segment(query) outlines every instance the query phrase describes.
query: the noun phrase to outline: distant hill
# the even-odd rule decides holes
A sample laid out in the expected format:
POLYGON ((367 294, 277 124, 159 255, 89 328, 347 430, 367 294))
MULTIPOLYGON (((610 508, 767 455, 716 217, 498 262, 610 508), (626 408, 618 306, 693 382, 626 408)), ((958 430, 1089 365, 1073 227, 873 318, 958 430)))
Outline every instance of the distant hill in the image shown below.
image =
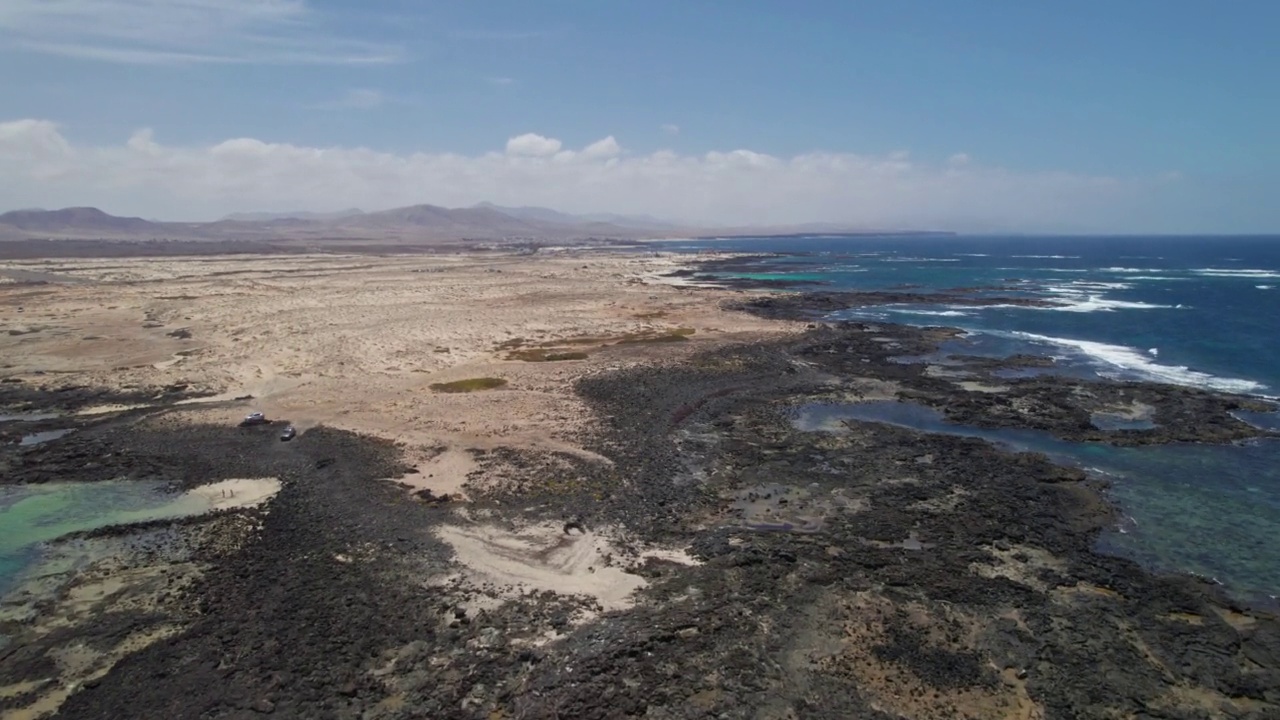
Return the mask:
POLYGON ((638 229, 676 229, 678 224, 645 215, 628 215, 605 213, 576 215, 536 206, 506 207, 487 202, 482 202, 473 207, 494 210, 517 218, 567 224, 608 223, 616 226, 638 229))
POLYGON ((223 221, 242 222, 265 222, 279 220, 336 220, 363 214, 363 210, 355 208, 333 212, 309 212, 305 211, 272 213, 273 212, 258 212, 232 213, 222 218, 223 221))
POLYGON ((559 241, 597 237, 623 239, 636 238, 638 231, 605 223, 565 223, 519 218, 488 208, 448 208, 425 204, 374 212, 347 211, 299 217, 286 213, 237 214, 214 222, 198 223, 155 222, 133 217, 116 217, 95 208, 70 208, 59 210, 19 210, 0 214, 0 240, 42 239, 179 240, 227 241, 301 241, 326 242, 338 240, 381 241, 391 243, 523 240, 559 241))
POLYGON ((330 213, 242 213, 213 222, 193 223, 160 222, 134 217, 118 217, 88 206, 51 210, 17 210, 0 214, 0 240, 62 239, 144 241, 151 240, 220 242, 338 244, 343 242, 426 245, 462 241, 534 241, 555 242, 594 239, 629 240, 666 237, 765 235, 911 233, 899 230, 876 231, 829 223, 766 227, 679 227, 650 217, 608 214, 574 215, 540 207, 509 208, 485 203, 465 209, 422 204, 375 212, 352 210, 330 213))
POLYGON ((156 229, 157 224, 138 217, 117 217, 91 207, 74 207, 57 210, 18 210, 0 214, 0 226, 30 233, 47 233, 59 235, 70 232, 103 233, 113 235, 124 234, 147 233, 156 229))
POLYGON ((567 224, 517 218, 489 208, 462 208, 452 209, 426 204, 422 204, 360 215, 337 221, 336 225, 343 228, 373 230, 417 230, 460 238, 547 237, 559 237, 576 232, 567 224))

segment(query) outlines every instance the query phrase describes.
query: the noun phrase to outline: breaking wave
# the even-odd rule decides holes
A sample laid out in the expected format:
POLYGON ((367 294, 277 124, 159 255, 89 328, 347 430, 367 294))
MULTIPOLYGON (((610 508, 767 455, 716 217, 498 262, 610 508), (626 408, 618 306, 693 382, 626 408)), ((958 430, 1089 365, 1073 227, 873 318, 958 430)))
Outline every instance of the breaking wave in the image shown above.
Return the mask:
POLYGON ((1264 384, 1245 379, 1220 377, 1183 366, 1162 365, 1153 361, 1150 356, 1135 348, 1098 342, 1048 336, 1024 332, 994 333, 1078 351, 1103 368, 1098 373, 1105 377, 1117 378, 1126 373, 1147 380, 1233 393, 1257 393, 1267 388, 1264 384))
POLYGON ((1191 269, 1194 274, 1206 277, 1254 279, 1280 279, 1280 273, 1274 270, 1256 269, 1232 269, 1210 268, 1191 269))

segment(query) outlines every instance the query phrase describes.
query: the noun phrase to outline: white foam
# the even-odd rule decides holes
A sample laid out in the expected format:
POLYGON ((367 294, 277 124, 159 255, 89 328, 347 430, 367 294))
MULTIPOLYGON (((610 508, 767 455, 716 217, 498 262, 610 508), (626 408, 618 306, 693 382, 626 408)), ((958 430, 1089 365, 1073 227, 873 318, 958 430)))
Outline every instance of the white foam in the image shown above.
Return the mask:
POLYGON ((1172 306, 1141 302, 1110 299, 1099 293, 1090 291, 1105 290, 1119 290, 1133 288, 1132 284, 1121 282, 1100 282, 1077 280, 1065 285, 1049 285, 1042 288, 1043 292, 1056 296, 1052 299, 1058 304, 1052 306, 1032 308, 1037 309, 1070 312, 1108 312, 1124 309, 1167 309, 1172 306))
POLYGON ((1102 282, 1080 281, 1073 281, 1072 285, 1083 289, 1100 290, 1116 290, 1133 289, 1133 284, 1124 282, 1102 282))
POLYGON ((1080 294, 1090 290, 1100 291, 1105 290, 1121 290, 1130 289, 1134 287, 1131 283, 1123 282, 1101 282, 1082 280, 1073 280, 1067 285, 1054 285, 1046 286, 1045 291, 1064 294, 1080 294))
POLYGON ((958 256, 969 257, 989 257, 989 255, 984 253, 953 253, 958 256))
POLYGON ((1029 309, 1035 309, 1068 312, 1108 312, 1125 309, 1167 309, 1172 306, 1141 302, 1110 299, 1099 293, 1089 291, 1097 290, 1128 289, 1133 286, 1127 283, 1115 283, 1080 281, 1074 281, 1066 285, 1048 285, 1041 290, 1054 296, 1053 301, 1057 304, 1050 306, 1028 306, 1029 309))
POLYGON ((1163 276, 1139 275, 1130 275, 1125 279, 1133 281, 1184 281, 1189 280, 1192 278, 1163 276))
POLYGON ((908 314, 947 317, 969 317, 971 314, 956 309, 940 311, 923 310, 904 308, 893 308, 894 311, 908 314))
POLYGON ((1056 306, 1036 308, 1040 309, 1067 312, 1108 312, 1125 309, 1169 309, 1175 306, 1139 302, 1108 299, 1100 295, 1090 295, 1070 303, 1056 306))
POLYGON ((1207 277, 1235 278, 1258 279, 1280 279, 1280 271, 1261 269, 1233 269, 1211 268, 1193 269, 1191 272, 1207 277))
POLYGON ((1047 309, 1037 307, 1006 303, 997 303, 999 304, 979 305, 954 305, 948 306, 954 309, 961 310, 975 310, 998 309, 1047 309))
POLYGON ((1154 273, 1167 272, 1167 270, 1156 268, 1140 268, 1118 267, 1108 267, 1100 270, 1101 272, 1122 273, 1154 273))
POLYGON ((1079 259, 1081 256, 1053 255, 1033 255, 1012 255, 1011 257, 1017 258, 1036 259, 1079 259))
MULTIPOLYGON (((1014 332, 1009 335, 1061 347, 1073 349, 1086 355, 1092 360, 1107 367, 1129 372, 1148 380, 1234 393, 1254 393, 1267 388, 1262 384, 1251 380, 1219 377, 1182 366, 1161 365, 1153 361, 1140 351, 1134 348, 1091 341, 1047 336, 1023 332, 1014 332)), ((1106 372, 1099 372, 1100 375, 1108 376, 1106 372)))
POLYGON ((1258 289, 1263 290, 1267 290, 1274 289, 1275 286, 1271 285, 1256 285, 1255 288, 1258 289))

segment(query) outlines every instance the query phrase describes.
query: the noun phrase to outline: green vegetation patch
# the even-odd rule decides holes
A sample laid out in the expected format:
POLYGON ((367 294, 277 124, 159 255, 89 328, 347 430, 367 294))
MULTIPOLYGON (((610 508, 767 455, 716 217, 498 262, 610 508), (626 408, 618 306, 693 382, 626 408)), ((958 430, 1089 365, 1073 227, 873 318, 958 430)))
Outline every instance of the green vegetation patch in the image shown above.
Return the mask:
POLYGON ((445 383, 436 383, 429 386, 432 391, 450 393, 465 393, 498 388, 507 385, 507 380, 500 378, 483 377, 466 379, 445 383))

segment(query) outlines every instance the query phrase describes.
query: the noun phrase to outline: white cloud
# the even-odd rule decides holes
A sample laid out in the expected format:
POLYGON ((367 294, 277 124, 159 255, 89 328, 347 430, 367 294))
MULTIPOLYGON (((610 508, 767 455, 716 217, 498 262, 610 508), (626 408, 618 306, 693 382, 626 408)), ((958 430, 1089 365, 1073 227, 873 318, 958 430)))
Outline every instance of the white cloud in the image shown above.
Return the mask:
POLYGON ((261 64, 374 64, 400 60, 402 52, 396 47, 344 37, 325 29, 325 17, 302 0, 3 0, 0 4, 0 44, 28 52, 104 62, 138 64, 256 63, 261 64))
POLYGON ((1149 205, 1155 193, 1175 191, 1167 177, 1122 179, 1051 171, 1017 171, 967 162, 924 163, 899 154, 883 156, 820 152, 784 157, 746 150, 684 155, 666 150, 649 154, 625 153, 612 135, 576 151, 564 149, 560 140, 531 133, 509 139, 504 151, 474 155, 382 152, 363 147, 308 147, 240 137, 205 146, 167 146, 142 129, 120 143, 103 146, 74 143, 55 123, 32 119, 0 123, 0 208, 96 205, 111 212, 180 220, 215 218, 232 211, 295 209, 320 211, 355 206, 374 209, 428 202, 448 206, 468 206, 484 199, 506 205, 543 205, 573 212, 645 213, 703 223, 738 224, 837 221, 868 227, 935 227, 1020 230, 1062 229, 1087 220, 1098 229, 1132 229, 1145 218, 1162 217, 1149 205))
POLYGON ((508 155, 516 156, 543 157, 553 156, 560 151, 562 144, 559 140, 542 136, 535 133, 528 133, 509 139, 506 145, 506 151, 508 155))
POLYGON ((972 158, 966 153, 955 153, 948 159, 948 163, 953 166, 963 166, 969 164, 972 158))
POLYGON ((603 159, 612 158, 618 156, 622 151, 621 147, 614 137, 611 135, 589 145, 583 149, 581 156, 586 159, 603 159))
POLYGON ((674 136, 679 135, 680 131, 680 127, 675 124, 668 123, 660 126, 661 130, 668 135, 674 136))
POLYGON ((513 78, 507 77, 491 77, 487 78, 487 82, 493 85, 500 86, 507 86, 512 84, 515 82, 513 78))

